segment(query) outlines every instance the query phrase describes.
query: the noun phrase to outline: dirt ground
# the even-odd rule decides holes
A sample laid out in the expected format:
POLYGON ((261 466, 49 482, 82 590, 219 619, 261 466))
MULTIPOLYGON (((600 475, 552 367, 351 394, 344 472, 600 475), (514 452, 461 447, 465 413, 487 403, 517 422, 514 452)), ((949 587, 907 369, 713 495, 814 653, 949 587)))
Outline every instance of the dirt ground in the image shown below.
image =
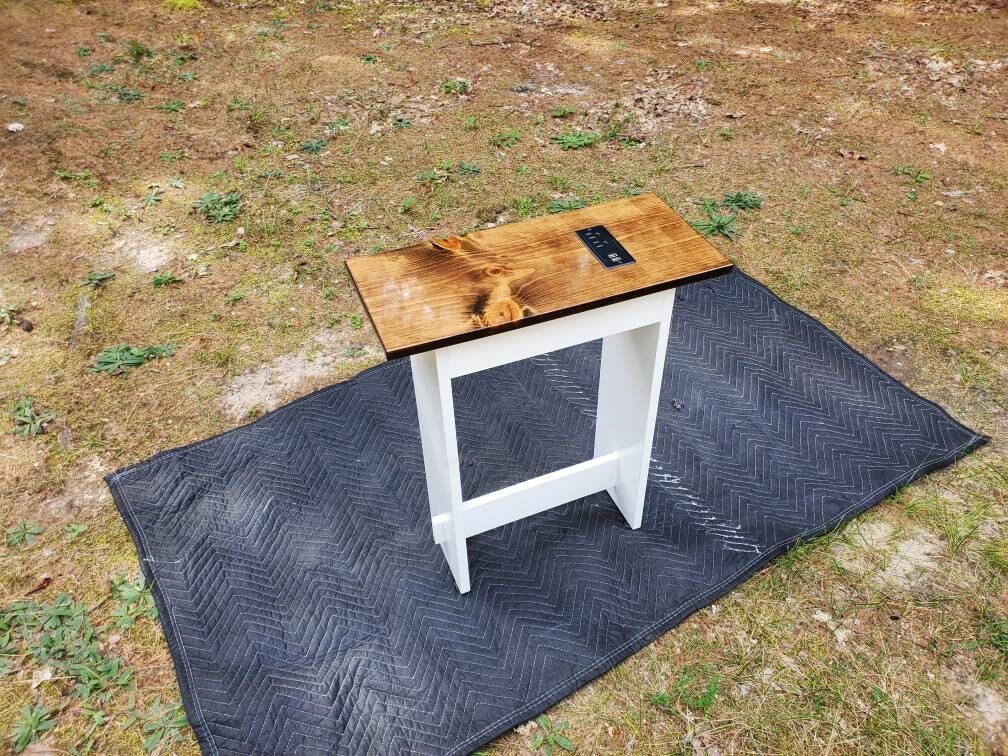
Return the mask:
MULTIPOLYGON (((0 510, 6 534, 0 557, 0 735, 29 752, 194 753, 197 746, 181 715, 174 671, 129 538, 101 478, 108 471, 230 427, 377 362, 383 355, 347 279, 346 258, 576 205, 652 190, 692 221, 706 218, 704 200, 740 190, 760 193, 763 208, 738 214, 735 237, 712 240, 742 268, 821 320, 900 379, 994 440, 968 459, 907 488, 843 530, 790 552, 728 596, 547 712, 581 753, 1008 753, 1008 12, 999 2, 733 1, 677 2, 490 0, 469 4, 442 2, 63 2, 2 0, 0 10, 0 510), (122 343, 138 348, 127 376, 91 371, 100 353, 109 370, 130 354, 103 352, 122 343)), ((487 747, 489 754, 528 753, 541 726, 529 723, 487 747)))

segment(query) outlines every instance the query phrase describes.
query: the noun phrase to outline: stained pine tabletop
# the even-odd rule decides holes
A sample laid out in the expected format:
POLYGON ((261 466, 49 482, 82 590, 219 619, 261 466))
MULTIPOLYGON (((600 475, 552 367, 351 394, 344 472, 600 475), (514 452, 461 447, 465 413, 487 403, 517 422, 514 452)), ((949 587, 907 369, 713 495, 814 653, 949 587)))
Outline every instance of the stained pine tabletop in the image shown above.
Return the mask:
POLYGON ((655 194, 644 194, 576 210, 478 231, 467 235, 428 241, 397 250, 347 260, 351 276, 390 360, 593 308, 728 272, 733 264, 655 194))

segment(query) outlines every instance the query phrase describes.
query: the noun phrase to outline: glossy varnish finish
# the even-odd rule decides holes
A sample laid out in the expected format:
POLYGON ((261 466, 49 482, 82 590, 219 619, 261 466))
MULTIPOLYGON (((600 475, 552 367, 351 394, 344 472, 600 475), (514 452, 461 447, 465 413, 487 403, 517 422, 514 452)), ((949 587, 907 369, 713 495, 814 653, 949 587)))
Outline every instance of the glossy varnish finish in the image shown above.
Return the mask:
POLYGON ((376 255, 348 260, 347 266, 389 358, 396 358, 546 320, 727 272, 733 266, 723 255, 655 195, 647 194, 559 214, 424 243, 376 255), (637 262, 607 270, 579 240, 574 231, 603 223, 637 262))

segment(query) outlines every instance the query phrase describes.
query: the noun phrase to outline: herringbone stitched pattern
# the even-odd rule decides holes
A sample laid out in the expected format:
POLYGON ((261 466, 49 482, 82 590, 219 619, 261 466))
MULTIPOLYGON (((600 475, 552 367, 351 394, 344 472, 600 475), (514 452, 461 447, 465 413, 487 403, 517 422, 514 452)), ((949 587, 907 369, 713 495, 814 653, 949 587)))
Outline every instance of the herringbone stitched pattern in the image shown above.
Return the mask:
MULTIPOLYGON (((469 540, 472 592, 460 597, 431 535, 409 366, 398 360, 304 398, 248 426, 162 455, 109 476, 112 491, 134 537, 156 596, 192 724, 206 753, 462 753, 474 749, 578 688, 724 592, 792 544, 829 530, 923 473, 949 463, 985 440, 862 359, 812 317, 795 310, 740 272, 680 289, 674 314, 644 525, 631 532, 606 494, 595 495, 469 540)), ((599 348, 596 342, 455 381, 465 494, 471 496, 590 457, 599 348)))

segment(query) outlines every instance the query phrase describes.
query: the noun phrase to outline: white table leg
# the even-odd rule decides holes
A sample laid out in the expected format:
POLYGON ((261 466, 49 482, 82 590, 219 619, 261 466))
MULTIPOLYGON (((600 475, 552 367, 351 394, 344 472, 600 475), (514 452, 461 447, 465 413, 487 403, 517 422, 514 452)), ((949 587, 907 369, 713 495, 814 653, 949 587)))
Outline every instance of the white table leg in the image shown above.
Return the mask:
POLYGON ((658 403, 662 381, 675 289, 668 291, 662 318, 659 322, 604 337, 600 373, 594 455, 598 457, 613 452, 619 452, 619 464, 616 484, 607 490, 632 529, 641 527, 658 403))
POLYGON ((434 351, 411 356, 411 365, 421 437, 432 521, 440 515, 449 515, 447 536, 440 544, 460 593, 469 592, 470 586, 465 526, 462 514, 462 499, 458 452, 450 375, 439 369, 437 355, 434 351))
POLYGON ((412 356, 411 363, 430 505, 433 537, 441 546, 460 593, 467 593, 470 587, 466 538, 602 490, 608 491, 633 530, 641 526, 654 430, 675 290, 670 290, 510 331, 412 356), (463 502, 451 379, 603 337, 594 458, 590 460, 463 502))

